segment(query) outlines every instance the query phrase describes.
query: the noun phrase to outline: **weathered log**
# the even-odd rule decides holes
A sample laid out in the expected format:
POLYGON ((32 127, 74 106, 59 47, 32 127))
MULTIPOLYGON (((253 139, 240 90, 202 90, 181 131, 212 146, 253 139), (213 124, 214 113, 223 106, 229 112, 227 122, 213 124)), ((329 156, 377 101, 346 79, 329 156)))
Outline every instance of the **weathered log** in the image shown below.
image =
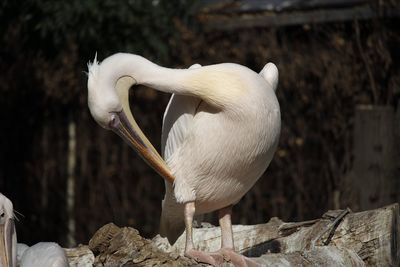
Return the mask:
POLYGON ((111 223, 104 226, 98 230, 89 242, 89 248, 93 251, 96 256, 94 263, 94 266, 192 266, 198 264, 192 260, 175 253, 166 253, 156 248, 152 242, 140 236, 138 231, 135 229, 127 227, 120 228, 111 223))
MULTIPOLYGON (((276 218, 272 218, 268 223, 264 224, 248 226, 234 225, 235 249, 263 265, 272 266, 299 266, 303 265, 314 266, 399 266, 400 260, 400 251, 398 245, 400 230, 399 205, 394 204, 389 206, 375 210, 353 213, 348 210, 329 211, 323 215, 321 219, 296 223, 286 223, 276 218)), ((184 233, 174 245, 170 246, 166 239, 157 236, 152 241, 142 238, 134 228, 120 228, 112 224, 108 224, 100 229, 93 237, 89 243, 89 248, 95 254, 94 266, 192 266, 197 264, 183 256, 184 242, 184 233)), ((220 227, 194 229, 194 236, 195 242, 200 250, 209 251, 217 251, 220 246, 220 227)))
MULTIPOLYGON (((259 257, 266 253, 277 253, 284 254, 310 251, 317 247, 329 245, 354 251, 368 266, 398 266, 400 259, 400 254, 398 244, 400 233, 399 204, 395 204, 375 210, 347 214, 342 211, 330 211, 324 214, 321 219, 297 223, 286 223, 276 218, 272 218, 268 223, 250 226, 244 226, 238 225, 234 226, 235 247, 239 252, 251 257, 259 257), (331 223, 341 214, 346 215, 334 224, 331 223)), ((214 251, 220 247, 220 230, 218 226, 213 228, 199 229, 194 229, 194 236, 195 242, 201 250, 214 251)), ((163 239, 156 237, 154 241, 163 251, 182 253, 184 246, 184 236, 182 235, 172 247, 168 247, 163 239)))
POLYGON ((79 247, 69 249, 65 249, 66 253, 67 256, 69 261, 70 267, 89 267, 93 266, 94 260, 95 258, 93 253, 89 248, 88 246, 84 245, 77 246, 79 247))
POLYGON ((344 248, 340 248, 333 246, 323 246, 319 247, 315 247, 311 249, 301 252, 298 251, 285 254, 281 253, 271 253, 265 254, 260 257, 253 259, 257 262, 264 266, 319 266, 342 267, 346 267, 350 266, 355 267, 365 267, 366 265, 362 259, 354 252, 348 249, 344 248))

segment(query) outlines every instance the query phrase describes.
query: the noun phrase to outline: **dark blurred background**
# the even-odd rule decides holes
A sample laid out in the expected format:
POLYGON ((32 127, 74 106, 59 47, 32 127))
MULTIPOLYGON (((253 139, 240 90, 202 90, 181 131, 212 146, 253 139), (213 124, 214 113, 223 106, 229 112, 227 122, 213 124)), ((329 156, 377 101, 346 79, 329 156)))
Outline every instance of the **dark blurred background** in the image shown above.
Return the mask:
MULTIPOLYGON (((171 67, 186 68, 195 63, 206 65, 223 62, 236 62, 259 72, 268 61, 274 62, 281 73, 277 93, 281 106, 283 124, 279 147, 269 168, 256 185, 234 209, 234 222, 244 224, 264 223, 274 216, 287 221, 297 221, 320 217, 326 210, 349 207, 354 210, 364 210, 400 201, 399 153, 400 45, 399 1, 328 0, 252 1, 115 0, 89 1, 2 0, 0 4, 0 148, 0 191, 11 199, 20 215, 17 227, 19 241, 31 244, 40 241, 55 241, 66 247, 86 243, 97 229, 108 222, 135 227, 147 238, 157 234, 164 183, 118 136, 99 127, 92 118, 87 107, 86 64, 97 52, 99 61, 116 52, 127 52, 139 54, 159 64, 171 67)), ((152 142, 159 150, 162 115, 170 96, 144 87, 131 89, 131 103, 135 117, 152 142)))

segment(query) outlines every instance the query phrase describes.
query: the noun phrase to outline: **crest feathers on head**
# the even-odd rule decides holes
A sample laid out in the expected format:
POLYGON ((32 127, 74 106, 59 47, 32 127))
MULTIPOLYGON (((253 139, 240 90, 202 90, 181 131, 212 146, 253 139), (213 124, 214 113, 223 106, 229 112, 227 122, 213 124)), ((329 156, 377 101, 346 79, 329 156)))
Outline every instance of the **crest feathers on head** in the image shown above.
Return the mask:
POLYGON ((87 65, 88 67, 88 76, 95 76, 98 72, 99 66, 99 62, 97 60, 97 53, 96 51, 95 56, 93 62, 91 62, 89 61, 87 65))

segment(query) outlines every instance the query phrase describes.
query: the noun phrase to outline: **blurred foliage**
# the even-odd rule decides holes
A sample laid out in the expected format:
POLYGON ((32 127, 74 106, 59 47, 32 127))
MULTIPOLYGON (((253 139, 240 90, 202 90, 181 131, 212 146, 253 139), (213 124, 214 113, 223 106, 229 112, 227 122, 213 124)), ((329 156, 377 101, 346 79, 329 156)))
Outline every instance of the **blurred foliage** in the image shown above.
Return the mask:
MULTIPOLYGON (((271 165, 257 184, 234 209, 234 223, 260 223, 275 215, 285 220, 302 220, 318 217, 326 210, 352 204, 342 198, 344 191, 343 178, 352 166, 351 146, 354 109, 357 104, 382 104, 395 106, 400 97, 400 38, 397 19, 382 19, 284 27, 246 29, 229 32, 210 32, 194 25, 191 12, 194 1, 175 0, 153 1, 92 1, 50 1, 38 0, 16 1, 3 0, 0 4, 0 116, 2 127, 0 134, 0 191, 12 199, 16 208, 26 216, 16 225, 21 240, 30 243, 42 240, 53 240, 66 244, 66 214, 65 210, 66 168, 68 145, 68 125, 73 122, 77 128, 76 204, 75 217, 77 225, 76 240, 84 243, 102 225, 109 222, 136 227, 147 237, 157 232, 164 182, 116 135, 99 127, 92 119, 87 109, 86 64, 98 51, 100 60, 113 53, 122 51, 140 54, 160 64, 172 67, 187 67, 195 63, 205 65, 222 62, 236 62, 247 66, 257 72, 269 61, 275 62, 280 72, 280 82, 277 93, 282 112, 282 132, 279 147, 271 165)), ((162 117, 169 96, 142 87, 132 90, 133 113, 153 144, 159 148, 162 117)))
MULTIPOLYGON (((85 100, 75 101, 80 97, 82 88, 75 81, 81 81, 84 75, 76 69, 85 70, 87 62, 98 52, 99 59, 119 51, 124 52, 139 53, 146 57, 159 63, 168 64, 171 57, 169 49, 169 39, 177 38, 172 19, 178 17, 182 20, 187 20, 186 13, 190 9, 192 1, 175 0, 171 1, 146 1, 142 0, 120 1, 47 1, 43 0, 11 1, 1 1, 0 14, 0 36, 1 40, 0 53, 6 77, 9 72, 9 78, 25 75, 24 70, 30 71, 26 75, 34 78, 36 82, 46 84, 37 88, 45 97, 40 99, 46 100, 50 98, 63 103, 72 102, 83 104, 85 100), (12 65, 21 67, 11 69, 7 68, 12 65), (60 88, 70 88, 63 92, 60 88), (18 70, 18 74, 13 72, 18 70)), ((9 91, 8 82, 4 82, 0 90, 9 91)), ((21 84, 18 91, 22 93, 23 88, 29 88, 21 84)))
POLYGON ((69 43, 79 44, 79 54, 93 56, 95 51, 99 51, 99 56, 103 57, 116 51, 128 51, 132 52, 139 51, 154 60, 166 62, 169 56, 168 45, 168 38, 176 34, 172 22, 173 17, 179 17, 185 19, 185 15, 193 1, 176 0, 170 1, 163 1, 155 0, 151 1, 141 0, 117 1, 112 0, 98 1, 93 0, 83 1, 76 0, 68 1, 29 0, 25 1, 11 1, 5 0, 0 4, 1 34, 7 40, 13 32, 18 31, 21 48, 41 53, 50 57, 67 48, 69 43))

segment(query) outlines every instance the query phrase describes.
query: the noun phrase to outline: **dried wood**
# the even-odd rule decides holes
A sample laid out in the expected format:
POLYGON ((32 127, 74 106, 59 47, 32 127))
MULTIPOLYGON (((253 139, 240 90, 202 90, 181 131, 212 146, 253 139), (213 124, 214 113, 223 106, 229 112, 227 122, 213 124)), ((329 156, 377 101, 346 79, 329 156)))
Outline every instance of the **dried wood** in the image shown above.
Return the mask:
MULTIPOLYGON (((395 204, 379 209, 355 213, 348 213, 335 224, 331 224, 344 212, 340 210, 327 212, 318 220, 296 223, 286 223, 276 218, 272 218, 268 223, 264 224, 249 226, 236 225, 233 227, 236 250, 250 257, 259 257, 265 254, 272 254, 277 253, 281 254, 300 253, 310 253, 321 247, 327 246, 347 249, 353 251, 369 266, 398 266, 400 259, 399 247, 397 243, 400 237, 399 204, 395 204)), ((220 230, 218 226, 212 228, 194 229, 194 240, 200 250, 215 251, 220 247, 220 230)), ((173 246, 168 246, 164 239, 157 237, 153 240, 160 248, 167 252, 183 253, 184 245, 184 235, 182 235, 173 246)))
POLYGON ((175 253, 166 253, 156 248, 152 242, 140 236, 138 231, 136 229, 125 227, 120 228, 111 223, 98 230, 89 242, 89 247, 94 253, 96 256, 93 266, 98 266, 192 266, 198 264, 192 260, 175 253))
POLYGON ((94 260, 94 255, 92 251, 90 250, 88 246, 84 245, 77 246, 79 247, 69 249, 65 249, 65 251, 69 261, 70 267, 89 267, 93 266, 94 260))
MULTIPOLYGON (((400 262, 400 251, 398 245, 400 230, 399 205, 394 204, 379 209, 355 213, 345 210, 328 211, 320 219, 302 222, 286 223, 276 218, 272 218, 268 223, 248 226, 244 225, 234 225, 234 233, 236 250, 245 255, 252 258, 262 265, 275 266, 398 266, 400 262)), ((127 227, 120 228, 112 224, 107 224, 96 232, 87 246, 80 247, 82 255, 89 255, 92 251, 95 257, 91 259, 93 266, 187 266, 200 265, 183 256, 184 244, 184 233, 172 247, 166 239, 157 236, 150 241, 140 236, 137 230, 127 227)), ((206 251, 217 251, 220 246, 220 227, 210 227, 194 229, 194 239, 198 249, 206 251)), ((66 252, 72 263, 72 255, 74 255, 75 264, 78 257, 70 250, 66 252)), ((92 265, 74 265, 70 266, 92 266, 92 265)))

